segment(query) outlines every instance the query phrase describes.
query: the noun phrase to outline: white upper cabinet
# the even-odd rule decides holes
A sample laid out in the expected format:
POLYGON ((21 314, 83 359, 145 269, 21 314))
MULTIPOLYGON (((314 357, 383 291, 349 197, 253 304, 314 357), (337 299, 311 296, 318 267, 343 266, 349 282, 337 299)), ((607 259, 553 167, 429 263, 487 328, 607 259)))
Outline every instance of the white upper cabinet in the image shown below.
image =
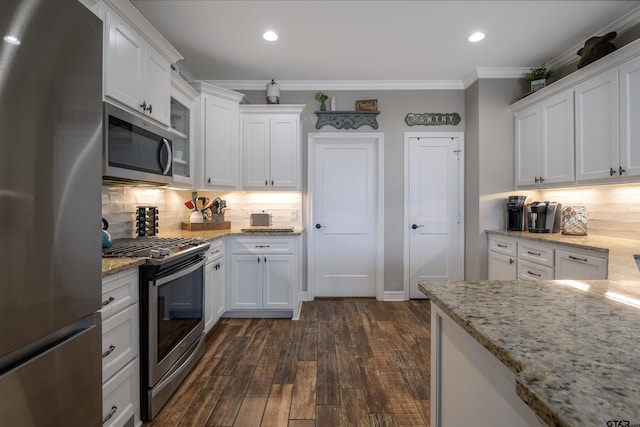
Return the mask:
POLYGON ((277 189, 300 189, 300 115, 305 105, 244 105, 239 108, 241 112, 243 156, 243 188, 264 190, 277 189))
POLYGON ((640 39, 624 46, 603 58, 514 103, 511 107, 515 114, 515 186, 533 188, 563 184, 580 185, 606 184, 637 181, 640 176, 640 120, 636 120, 640 113, 640 39))
POLYGON ((540 186, 546 184, 571 183, 574 179, 574 145, 573 122, 573 94, 571 90, 562 92, 543 101, 515 113, 515 122, 516 186, 540 186))
POLYGON ((104 63, 104 94, 106 98, 123 105, 140 114, 153 119, 166 126, 170 126, 170 101, 171 65, 182 58, 135 8, 129 2, 110 0, 104 4, 105 26, 104 63))
POLYGON ((194 87, 201 93, 201 103, 198 128, 200 147, 196 146, 199 159, 196 164, 196 188, 215 189, 231 190, 240 189, 240 159, 239 116, 239 103, 243 96, 239 93, 202 82, 197 82, 194 87))
POLYGON ((195 121, 193 113, 197 105, 199 94, 175 72, 172 72, 171 91, 171 101, 170 118, 172 134, 173 152, 173 177, 175 185, 192 188, 194 181, 194 169, 195 121))
POLYGON ((610 178, 617 176, 619 164, 619 128, 618 69, 613 69, 590 79, 580 84, 575 87, 575 97, 576 109, 575 113, 576 137, 576 179, 579 181, 610 178))
POLYGON ((620 70, 620 162, 619 173, 621 177, 640 175, 640 62, 640 58, 637 58, 622 65, 620 70))

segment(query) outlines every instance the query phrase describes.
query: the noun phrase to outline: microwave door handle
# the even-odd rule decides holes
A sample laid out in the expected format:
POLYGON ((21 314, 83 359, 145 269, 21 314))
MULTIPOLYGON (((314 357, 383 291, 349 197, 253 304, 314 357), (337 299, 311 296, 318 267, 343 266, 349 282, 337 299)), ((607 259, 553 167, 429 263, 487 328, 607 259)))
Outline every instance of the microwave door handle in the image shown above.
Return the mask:
MULTIPOLYGON (((162 138, 162 142, 166 148, 168 153, 168 160, 166 166, 164 166, 162 175, 167 175, 171 167, 172 161, 172 153, 171 146, 169 142, 166 138, 162 138)), ((158 158, 160 166, 162 167, 162 159, 161 154, 162 150, 160 150, 158 154, 159 158, 158 158)))

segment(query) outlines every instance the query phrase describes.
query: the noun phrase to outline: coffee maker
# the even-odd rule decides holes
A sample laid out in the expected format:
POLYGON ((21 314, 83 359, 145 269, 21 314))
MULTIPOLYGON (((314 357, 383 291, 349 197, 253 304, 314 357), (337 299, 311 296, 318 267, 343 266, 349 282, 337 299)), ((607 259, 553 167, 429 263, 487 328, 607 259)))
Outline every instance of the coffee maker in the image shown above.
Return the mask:
POLYGON ((528 196, 509 196, 507 204, 507 230, 512 231, 526 231, 526 224, 525 207, 528 196))
POLYGON ((561 212, 562 206, 560 203, 547 201, 538 201, 526 205, 526 209, 528 221, 528 226, 529 232, 536 233, 555 233, 560 231, 561 219, 561 212))

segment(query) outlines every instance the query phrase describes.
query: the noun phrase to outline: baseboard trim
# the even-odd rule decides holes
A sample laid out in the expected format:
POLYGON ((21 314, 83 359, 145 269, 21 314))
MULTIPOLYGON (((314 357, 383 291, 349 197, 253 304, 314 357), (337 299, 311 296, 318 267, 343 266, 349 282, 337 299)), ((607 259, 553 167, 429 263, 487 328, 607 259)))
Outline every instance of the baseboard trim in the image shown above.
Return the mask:
POLYGON ((405 295, 405 291, 385 291, 383 295, 383 301, 406 301, 405 295))

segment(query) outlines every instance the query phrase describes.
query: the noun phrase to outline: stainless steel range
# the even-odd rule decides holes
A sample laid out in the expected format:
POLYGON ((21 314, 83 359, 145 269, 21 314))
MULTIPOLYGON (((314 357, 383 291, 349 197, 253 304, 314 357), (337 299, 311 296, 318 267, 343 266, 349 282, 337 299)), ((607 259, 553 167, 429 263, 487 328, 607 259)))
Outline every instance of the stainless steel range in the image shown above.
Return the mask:
POLYGON ((145 264, 140 267, 139 295, 140 299, 141 400, 141 416, 144 421, 152 420, 204 353, 204 275, 205 253, 211 244, 200 238, 173 238, 139 237, 134 239, 115 239, 112 247, 103 249, 103 257, 139 257, 146 258, 145 264))

